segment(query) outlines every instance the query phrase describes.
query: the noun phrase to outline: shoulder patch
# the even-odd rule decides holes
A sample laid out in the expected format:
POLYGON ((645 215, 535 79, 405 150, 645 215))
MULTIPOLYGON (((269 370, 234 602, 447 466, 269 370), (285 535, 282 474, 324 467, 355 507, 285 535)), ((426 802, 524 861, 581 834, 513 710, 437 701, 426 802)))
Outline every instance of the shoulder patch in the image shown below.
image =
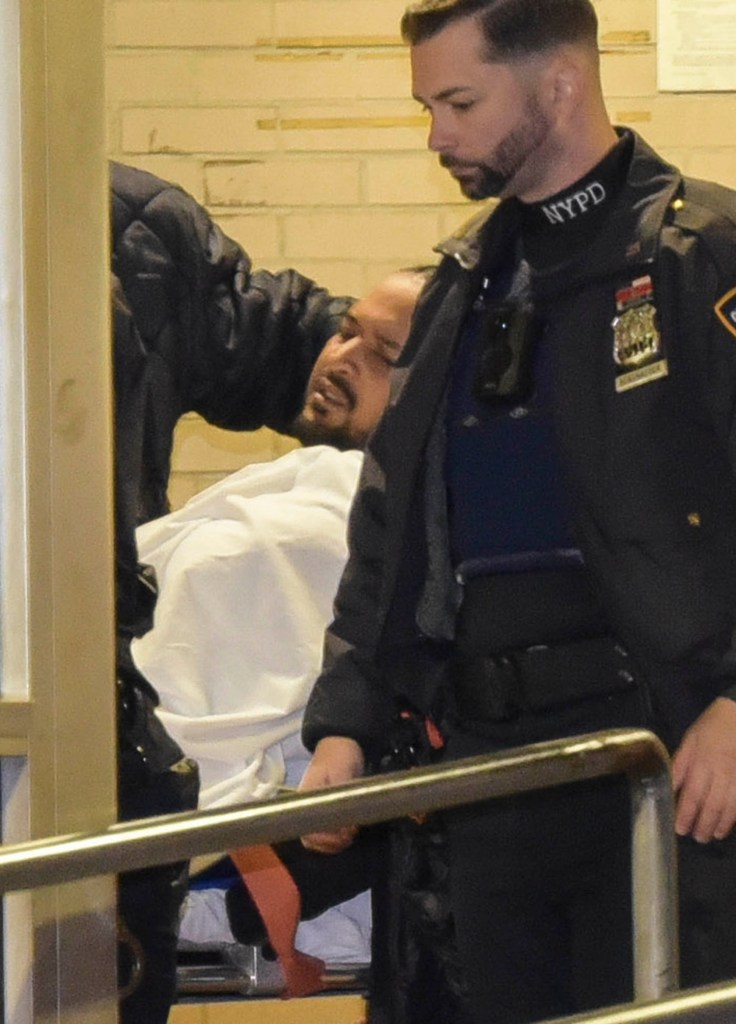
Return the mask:
POLYGON ((721 322, 734 337, 736 337, 736 286, 722 296, 716 303, 714 307, 715 312, 721 322))

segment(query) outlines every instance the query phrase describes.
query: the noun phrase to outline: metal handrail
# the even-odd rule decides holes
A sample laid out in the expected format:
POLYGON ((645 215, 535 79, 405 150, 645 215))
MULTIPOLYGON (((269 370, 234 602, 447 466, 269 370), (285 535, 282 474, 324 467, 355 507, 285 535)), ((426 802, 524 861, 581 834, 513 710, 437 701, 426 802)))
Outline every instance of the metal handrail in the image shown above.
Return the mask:
POLYGON ((408 815, 615 774, 628 775, 632 794, 632 854, 635 991, 637 1000, 653 999, 677 989, 677 924, 675 906, 675 845, 673 800, 667 752, 655 735, 640 729, 617 729, 531 745, 481 757, 362 779, 327 790, 279 797, 262 803, 151 818, 114 825, 102 832, 55 837, 0 847, 0 892, 65 882, 93 875, 118 873, 242 846, 280 841, 351 824, 366 825, 408 815))
MULTIPOLYGON (((588 1013, 565 1017, 564 1024, 724 1024, 736 1021, 736 982, 693 989, 640 1005, 627 1004, 588 1013)), ((559 1017, 539 1024, 563 1024, 559 1017)))

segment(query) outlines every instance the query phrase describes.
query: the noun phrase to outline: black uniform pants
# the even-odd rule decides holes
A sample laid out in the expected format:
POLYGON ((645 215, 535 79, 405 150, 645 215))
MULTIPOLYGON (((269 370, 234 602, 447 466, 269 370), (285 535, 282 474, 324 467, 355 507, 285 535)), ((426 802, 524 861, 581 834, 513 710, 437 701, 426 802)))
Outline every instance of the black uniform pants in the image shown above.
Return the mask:
MULTIPOLYGON (((628 1001, 633 997, 631 928, 630 823, 628 785, 623 779, 607 778, 467 806, 447 815, 451 864, 451 890, 459 945, 468 978, 472 1012, 478 1024, 524 1024, 628 1001)), ((681 987, 687 988, 736 978, 736 835, 704 846, 686 838, 679 842, 680 938, 681 987)), ((622 726, 651 726, 648 715, 633 693, 578 704, 555 712, 523 715, 496 728, 493 739, 458 731, 448 743, 447 758, 455 759, 557 737, 622 726)))
POLYGON ((736 836, 733 832, 724 840, 701 845, 688 837, 681 839, 678 845, 680 905, 680 975, 682 988, 690 988, 736 979, 736 836))
MULTIPOLYGON (((447 814, 450 849, 451 892, 459 947, 467 974, 471 1009, 478 1024, 524 1024, 631 1000, 633 996, 631 927, 630 820, 628 782, 619 778, 605 778, 470 805, 447 814)), ((495 725, 489 737, 458 730, 449 738, 447 758, 455 759, 606 728, 646 725, 646 713, 636 689, 612 696, 580 701, 555 711, 521 714, 513 720, 495 725)))
POLYGON ((452 898, 460 949, 469 980, 471 1008, 478 1023, 524 1024, 631 1000, 632 996, 630 849, 621 824, 627 820, 625 784, 606 781, 498 801, 474 811, 450 816, 452 898))

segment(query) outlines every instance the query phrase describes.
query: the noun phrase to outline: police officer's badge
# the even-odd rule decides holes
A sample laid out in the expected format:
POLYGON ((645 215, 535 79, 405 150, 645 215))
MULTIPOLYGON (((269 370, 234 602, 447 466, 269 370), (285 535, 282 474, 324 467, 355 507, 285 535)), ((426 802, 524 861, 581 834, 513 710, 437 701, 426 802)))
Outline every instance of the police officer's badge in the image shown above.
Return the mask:
POLYGON ((612 323, 614 339, 613 354, 616 371, 616 392, 622 392, 668 375, 668 364, 663 352, 663 345, 657 322, 657 312, 653 300, 653 284, 650 275, 644 275, 616 292, 616 306, 617 314, 612 323))

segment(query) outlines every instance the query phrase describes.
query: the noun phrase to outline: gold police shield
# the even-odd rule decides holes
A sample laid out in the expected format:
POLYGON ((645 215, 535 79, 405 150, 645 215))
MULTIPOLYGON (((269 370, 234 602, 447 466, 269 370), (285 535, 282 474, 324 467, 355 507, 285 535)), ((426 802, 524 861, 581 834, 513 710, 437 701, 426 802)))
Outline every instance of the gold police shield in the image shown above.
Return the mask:
POLYGON ((650 302, 644 302, 626 309, 612 321, 614 341, 613 356, 617 368, 616 383, 616 391, 622 392, 665 376, 668 372, 667 361, 662 358, 662 345, 661 338, 656 322, 656 307, 650 302))

